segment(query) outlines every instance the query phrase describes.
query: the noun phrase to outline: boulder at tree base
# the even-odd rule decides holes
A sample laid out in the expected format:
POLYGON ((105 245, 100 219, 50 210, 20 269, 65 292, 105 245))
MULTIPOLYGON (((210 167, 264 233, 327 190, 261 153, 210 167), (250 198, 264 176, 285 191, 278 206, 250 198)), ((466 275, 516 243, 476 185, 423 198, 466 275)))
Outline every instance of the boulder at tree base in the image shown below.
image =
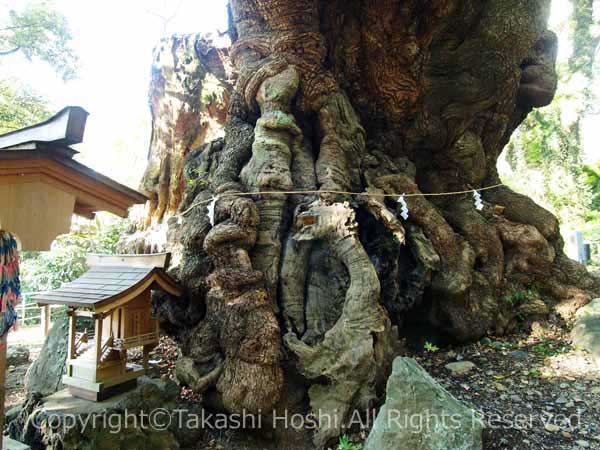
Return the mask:
POLYGON ((68 331, 68 320, 65 318, 56 321, 52 327, 41 350, 39 357, 34 361, 28 370, 25 377, 25 385, 27 393, 32 393, 37 392, 44 396, 52 394, 62 388, 62 378, 64 374, 67 351, 68 331))
POLYGON ((413 358, 396 358, 393 364, 393 371, 387 383, 387 396, 385 404, 380 411, 365 446, 365 450, 475 450, 482 449, 482 438, 483 424, 475 412, 464 405, 449 393, 426 372, 413 358))

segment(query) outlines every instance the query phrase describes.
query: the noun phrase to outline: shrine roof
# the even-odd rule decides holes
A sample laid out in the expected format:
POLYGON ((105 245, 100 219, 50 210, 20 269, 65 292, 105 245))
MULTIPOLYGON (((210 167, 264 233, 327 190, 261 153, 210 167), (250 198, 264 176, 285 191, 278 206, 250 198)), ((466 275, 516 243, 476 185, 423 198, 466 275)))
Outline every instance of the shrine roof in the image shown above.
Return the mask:
POLYGON ((161 289, 178 298, 181 294, 181 289, 173 278, 168 275, 164 267, 168 264, 169 254, 156 254, 154 255, 89 255, 88 260, 89 270, 76 280, 64 284, 58 289, 52 291, 41 293, 33 297, 34 301, 41 305, 55 304, 88 309, 99 312, 113 309, 137 297, 148 290, 161 289))
POLYGON ((96 211, 107 211, 122 217, 127 217, 129 207, 147 202, 146 196, 95 171, 73 159, 78 152, 69 146, 82 142, 88 113, 82 108, 73 106, 65 108, 48 120, 32 126, 0 135, 0 184, 39 182, 47 183, 76 197, 74 213, 91 219, 96 211))

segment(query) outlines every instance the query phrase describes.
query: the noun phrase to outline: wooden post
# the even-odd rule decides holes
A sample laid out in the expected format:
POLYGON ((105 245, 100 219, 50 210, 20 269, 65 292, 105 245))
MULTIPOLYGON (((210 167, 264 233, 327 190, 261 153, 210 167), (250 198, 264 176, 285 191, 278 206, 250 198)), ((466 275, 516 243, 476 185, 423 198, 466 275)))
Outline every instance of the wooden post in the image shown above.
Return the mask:
POLYGON ((26 312, 26 300, 24 297, 21 303, 21 326, 23 327, 25 326, 26 312))
POLYGON ((95 318, 95 350, 96 360, 97 364, 100 364, 102 357, 102 332, 103 318, 101 315, 95 318))
POLYGON ((69 344, 68 348, 67 359, 74 359, 75 355, 76 326, 76 309, 71 309, 68 314, 69 316, 68 339, 69 344))
POLYGON ((69 310, 68 344, 67 363, 67 372, 68 376, 72 376, 72 366, 69 361, 76 358, 75 339, 76 341, 76 309, 73 308, 69 310))
POLYGON ((46 305, 41 308, 41 325, 44 337, 47 337, 49 332, 50 325, 51 319, 51 309, 50 305, 46 305))
POLYGON ((145 375, 148 375, 149 363, 148 365, 149 359, 149 355, 150 349, 148 345, 144 345, 143 348, 143 366, 145 375))

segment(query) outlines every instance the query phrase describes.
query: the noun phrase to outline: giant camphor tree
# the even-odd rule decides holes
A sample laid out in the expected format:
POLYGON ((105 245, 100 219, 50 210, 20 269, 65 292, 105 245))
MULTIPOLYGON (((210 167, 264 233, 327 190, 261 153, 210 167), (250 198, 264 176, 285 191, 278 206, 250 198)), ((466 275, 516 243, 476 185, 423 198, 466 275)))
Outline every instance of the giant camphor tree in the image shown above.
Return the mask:
MULTIPOLYGON (((413 195, 472 190, 500 184, 495 163, 511 135, 532 109, 550 104, 556 89, 556 36, 546 29, 549 0, 374 0, 230 0, 230 48, 215 48, 199 37, 173 38, 157 54, 151 98, 154 121, 151 162, 142 186, 152 199, 146 228, 162 222, 168 229, 167 248, 175 253, 173 272, 187 289, 185 302, 163 302, 163 326, 178 336, 182 354, 177 367, 178 379, 204 395, 206 404, 232 412, 264 412, 284 407, 338 414, 340 422, 356 408, 368 407, 378 402, 398 340, 414 333, 462 342, 512 330, 516 323, 554 309, 566 313, 600 291, 600 284, 579 265, 565 257, 557 219, 534 202, 504 186, 482 191, 484 209, 476 210, 471 193, 445 196, 413 195), (401 219, 395 194, 407 193, 408 220, 401 219), (224 137, 201 145, 210 130, 224 123, 224 137), (219 94, 205 94, 211 82, 219 94), (271 192, 311 191, 302 195, 271 192)), ((324 423, 313 436, 320 446, 339 433, 339 423, 324 423)))

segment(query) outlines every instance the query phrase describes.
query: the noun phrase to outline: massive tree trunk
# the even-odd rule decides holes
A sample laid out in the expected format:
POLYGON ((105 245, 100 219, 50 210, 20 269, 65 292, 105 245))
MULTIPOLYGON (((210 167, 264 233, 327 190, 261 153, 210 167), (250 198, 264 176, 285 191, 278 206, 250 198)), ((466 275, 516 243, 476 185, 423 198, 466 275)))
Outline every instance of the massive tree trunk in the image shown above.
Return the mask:
POLYGON ((191 150, 204 143, 222 136, 227 113, 232 77, 227 48, 217 46, 210 38, 198 34, 185 36, 176 35, 162 40, 155 50, 152 68, 152 80, 149 96, 149 103, 152 116, 152 134, 147 169, 144 175, 141 188, 150 198, 146 227, 162 221, 164 217, 174 214, 181 203, 185 185, 183 169, 185 158, 191 150))
MULTIPOLYGON (((447 196, 412 195, 470 190, 501 184, 495 163, 511 135, 531 109, 549 104, 556 90, 556 36, 546 29, 549 0, 434 0, 430 1, 298 0, 231 0, 231 57, 238 76, 231 93, 224 138, 206 144, 188 154, 185 169, 171 162, 171 193, 161 201, 165 171, 162 161, 146 180, 147 192, 160 187, 152 210, 159 218, 178 207, 180 211, 169 219, 169 249, 176 253, 174 273, 188 289, 185 302, 164 304, 165 325, 177 331, 182 353, 177 372, 181 381, 201 393, 207 402, 231 412, 263 412, 287 406, 337 414, 341 421, 354 408, 368 407, 378 400, 398 340, 409 333, 436 333, 440 338, 464 341, 511 331, 516 323, 555 308, 563 312, 586 301, 600 286, 582 267, 565 257, 557 219, 528 198, 504 186, 482 191, 484 209, 475 209, 472 193, 447 196), (394 194, 407 193, 408 220, 402 219, 394 194), (180 180, 173 174, 187 174, 187 188, 179 204, 180 180), (267 192, 312 191, 303 195, 267 192), (378 194, 366 197, 344 192, 378 194), (214 208, 214 226, 207 211, 214 208)), ((319 446, 339 433, 339 423, 322 423, 314 438, 319 446)))

